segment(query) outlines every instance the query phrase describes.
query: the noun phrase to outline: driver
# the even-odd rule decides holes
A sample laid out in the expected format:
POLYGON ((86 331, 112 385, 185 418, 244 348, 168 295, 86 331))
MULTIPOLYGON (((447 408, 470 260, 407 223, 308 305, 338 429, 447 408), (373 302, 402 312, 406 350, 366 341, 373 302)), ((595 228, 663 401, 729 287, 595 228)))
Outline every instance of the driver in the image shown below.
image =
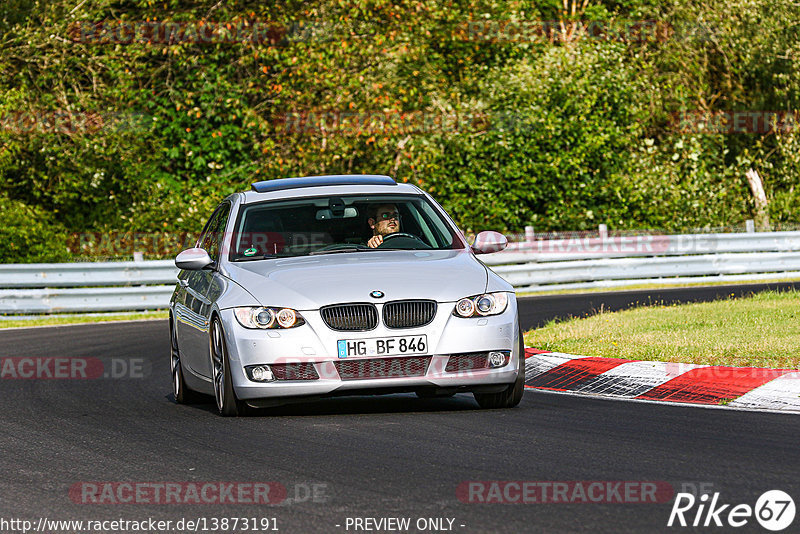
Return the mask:
POLYGON ((395 204, 382 204, 375 207, 372 211, 373 216, 368 219, 368 224, 373 231, 373 235, 366 244, 371 248, 377 248, 383 241, 383 237, 400 231, 400 214, 395 204))

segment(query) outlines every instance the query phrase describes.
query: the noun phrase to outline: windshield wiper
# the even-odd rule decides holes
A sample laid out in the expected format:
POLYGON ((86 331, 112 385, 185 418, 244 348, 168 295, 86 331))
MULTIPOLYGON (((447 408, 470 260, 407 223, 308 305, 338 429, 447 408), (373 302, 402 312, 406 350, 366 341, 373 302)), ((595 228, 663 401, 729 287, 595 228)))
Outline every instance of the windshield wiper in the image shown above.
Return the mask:
POLYGON ((252 256, 245 256, 239 257, 234 259, 235 262, 246 261, 250 261, 268 259, 278 257, 275 255, 256 255, 252 256))
POLYGON ((367 247, 362 248, 356 247, 345 247, 341 248, 325 250, 320 250, 309 252, 308 255, 316 255, 333 254, 340 253, 361 252, 375 250, 367 247))

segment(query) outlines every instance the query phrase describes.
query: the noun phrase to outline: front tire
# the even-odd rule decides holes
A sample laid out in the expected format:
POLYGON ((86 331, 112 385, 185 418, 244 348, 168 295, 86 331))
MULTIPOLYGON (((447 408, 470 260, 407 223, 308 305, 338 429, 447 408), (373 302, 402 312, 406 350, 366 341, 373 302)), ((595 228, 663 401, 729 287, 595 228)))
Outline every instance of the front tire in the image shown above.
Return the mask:
POLYGON ((524 392, 525 378, 525 369, 524 344, 522 332, 520 330, 519 335, 518 351, 519 357, 519 371, 516 381, 503 391, 496 393, 473 393, 475 399, 480 407, 484 409, 488 409, 511 408, 517 406, 521 401, 524 392))
POLYGON ((220 320, 216 318, 212 321, 211 334, 211 355, 215 398, 217 409, 221 416, 232 417, 243 415, 247 412, 247 405, 238 399, 233 388, 230 368, 230 364, 223 332, 220 320))
POLYGON ((171 356, 171 374, 173 394, 176 403, 181 404, 192 404, 200 401, 200 397, 198 393, 188 388, 184 378, 178 345, 177 334, 175 330, 174 323, 170 320, 171 356))

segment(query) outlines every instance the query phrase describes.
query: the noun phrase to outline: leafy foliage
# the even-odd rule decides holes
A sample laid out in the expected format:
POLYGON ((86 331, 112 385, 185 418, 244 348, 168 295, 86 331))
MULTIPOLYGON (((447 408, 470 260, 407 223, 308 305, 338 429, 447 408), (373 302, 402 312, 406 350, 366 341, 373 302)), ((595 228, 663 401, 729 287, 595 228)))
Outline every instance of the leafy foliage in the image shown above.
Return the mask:
POLYGON ((53 262, 66 261, 69 257, 69 252, 65 228, 53 221, 53 217, 42 209, 28 206, 21 202, 10 200, 5 197, 0 197, 0 258, 24 258, 28 261, 39 262, 53 262))
POLYGON ((586 229, 605 222, 612 228, 658 227, 673 230, 741 224, 754 210, 744 173, 753 167, 763 176, 774 223, 797 224, 800 205, 800 139, 796 129, 735 134, 681 132, 674 122, 675 113, 762 110, 796 113, 800 104, 798 6, 789 0, 684 1, 590 0, 585 10, 565 11, 562 1, 362 0, 183 2, 176 0, 6 0, 0 7, 0 194, 5 235, 17 245, 0 249, 0 261, 32 261, 61 256, 69 232, 196 232, 220 199, 258 179, 329 173, 387 173, 430 190, 465 230, 586 229), (167 41, 162 34, 130 33, 154 22, 184 24, 177 40, 167 41), (203 25, 213 25, 231 39, 203 39, 203 25), (657 22, 655 34, 636 34, 637 21, 657 22), (524 35, 509 33, 512 23, 528 30, 524 35), (575 29, 570 35, 549 31, 563 26, 575 29), (606 28, 606 35, 591 34, 590 27, 606 28))

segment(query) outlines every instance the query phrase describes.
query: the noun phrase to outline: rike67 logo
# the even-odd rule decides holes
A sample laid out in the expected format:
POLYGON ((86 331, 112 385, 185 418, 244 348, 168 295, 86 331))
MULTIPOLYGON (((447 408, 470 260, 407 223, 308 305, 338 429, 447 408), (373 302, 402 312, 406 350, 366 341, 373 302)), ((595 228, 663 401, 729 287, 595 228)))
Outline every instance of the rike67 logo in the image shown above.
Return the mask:
POLYGON ((794 500, 788 494, 780 490, 770 490, 760 496, 753 507, 748 504, 731 505, 720 502, 720 493, 716 492, 710 497, 706 492, 697 498, 692 493, 677 493, 668 521, 667 526, 717 527, 728 526, 736 528, 747 525, 753 518, 764 528, 771 531, 782 531, 792 524, 796 511, 794 500))

